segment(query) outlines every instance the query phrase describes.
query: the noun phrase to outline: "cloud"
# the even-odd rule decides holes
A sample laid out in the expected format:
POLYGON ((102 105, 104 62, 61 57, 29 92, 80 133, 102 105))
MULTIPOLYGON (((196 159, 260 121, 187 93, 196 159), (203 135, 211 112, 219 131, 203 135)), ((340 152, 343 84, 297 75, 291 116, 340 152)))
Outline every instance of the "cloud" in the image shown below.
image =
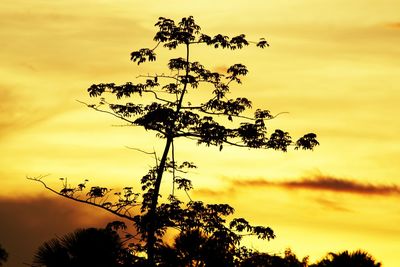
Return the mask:
POLYGON ((58 198, 41 197, 23 198, 8 198, 2 197, 0 200, 0 212, 1 216, 0 225, 0 244, 9 252, 9 259, 6 265, 10 267, 17 266, 23 266, 23 263, 30 263, 35 250, 43 242, 55 237, 72 231, 78 228, 91 227, 104 227, 108 222, 119 219, 115 217, 91 207, 76 203, 66 199, 58 198))
POLYGON ((230 190, 215 190, 205 188, 197 189, 194 192, 195 195, 199 195, 207 197, 212 197, 214 198, 226 193, 228 191, 232 195, 235 191, 232 187, 228 189, 230 190))
POLYGON ((56 101, 43 101, 45 100, 36 101, 42 97, 40 95, 32 96, 25 88, 6 84, 0 82, 0 98, 2 102, 0 106, 0 140, 7 135, 18 133, 23 130, 36 125, 61 113, 70 110, 71 106, 62 105, 57 105, 56 101))
POLYGON ((353 210, 349 207, 347 207, 341 203, 337 201, 335 201, 328 199, 320 197, 312 199, 315 201, 315 202, 322 206, 322 207, 341 212, 352 212, 353 210))
POLYGON ((215 67, 214 66, 213 71, 221 73, 227 73, 228 67, 229 66, 224 65, 220 65, 215 67))
POLYGON ((388 185, 364 183, 354 180, 343 179, 327 176, 318 176, 313 178, 305 178, 301 180, 297 181, 287 181, 278 183, 277 185, 287 188, 292 189, 301 189, 320 190, 350 193, 372 195, 391 195, 393 194, 400 195, 400 187, 396 185, 388 185))
POLYGON ((394 23, 390 23, 386 24, 386 27, 394 29, 396 29, 400 30, 400 22, 392 22, 394 23))
POLYGON ((200 189, 196 191, 196 194, 213 197, 221 194, 228 193, 233 194, 241 188, 256 188, 258 189, 268 187, 276 187, 291 190, 302 190, 323 191, 327 191, 343 193, 350 193, 362 195, 396 195, 400 196, 400 187, 396 185, 373 184, 360 182, 360 181, 321 175, 309 178, 302 178, 298 180, 290 180, 274 181, 261 178, 257 179, 228 180, 229 184, 228 188, 222 191, 206 189, 200 189))

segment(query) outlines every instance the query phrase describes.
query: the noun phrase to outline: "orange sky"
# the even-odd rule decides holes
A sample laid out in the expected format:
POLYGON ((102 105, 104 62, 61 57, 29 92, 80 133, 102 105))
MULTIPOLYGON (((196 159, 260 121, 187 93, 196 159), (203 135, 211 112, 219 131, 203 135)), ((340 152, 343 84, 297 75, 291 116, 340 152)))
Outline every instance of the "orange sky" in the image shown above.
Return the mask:
MULTIPOLYGON (((119 121, 87 109, 74 100, 89 100, 85 90, 93 83, 135 81, 136 75, 166 71, 166 59, 178 54, 159 50, 160 62, 138 66, 129 61, 129 52, 139 48, 153 46, 154 23, 160 15, 175 19, 192 14, 205 33, 245 34, 250 38, 266 37, 272 47, 264 50, 249 48, 239 52, 195 50, 194 56, 210 68, 222 68, 238 62, 245 64, 250 72, 243 85, 233 88, 234 96, 245 96, 253 100, 254 106, 270 109, 274 113, 285 111, 290 112, 271 121, 270 128, 283 128, 296 136, 312 131, 318 134, 321 145, 313 152, 290 151, 286 152, 244 150, 226 147, 221 153, 215 148, 206 148, 184 141, 177 142, 177 158, 193 160, 199 167, 191 176, 197 191, 192 193, 193 198, 234 205, 237 215, 249 218, 251 222, 270 226, 277 232, 277 239, 267 243, 248 240, 250 245, 274 253, 280 253, 289 246, 300 256, 310 255, 313 261, 329 251, 364 248, 387 266, 399 266, 400 240, 400 190, 398 157, 400 153, 399 131, 400 95, 400 1, 315 1, 243 1, 171 1, 145 5, 135 0, 59 1, 29 0, 1 0, 0 5, 0 142, 0 203, 52 196, 37 185, 24 180, 26 175, 50 174, 47 179, 51 185, 58 185, 58 176, 79 182, 86 177, 97 184, 112 186, 135 185, 153 160, 124 146, 160 151, 161 147, 152 134, 128 127, 111 127, 119 121)), ((0 236, 0 242, 5 248, 11 243, 0 236)), ((57 223, 45 221, 49 229, 62 229, 53 227, 57 223)), ((170 190, 170 181, 164 181, 164 191, 170 190)), ((1 231, 8 231, 0 222, 1 231)))

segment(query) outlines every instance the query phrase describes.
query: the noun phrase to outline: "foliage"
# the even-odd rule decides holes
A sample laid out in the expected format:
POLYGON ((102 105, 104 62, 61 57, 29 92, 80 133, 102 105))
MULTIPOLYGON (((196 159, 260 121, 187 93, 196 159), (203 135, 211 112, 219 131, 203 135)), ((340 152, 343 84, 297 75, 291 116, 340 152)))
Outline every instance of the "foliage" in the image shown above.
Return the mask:
POLYGON ((345 251, 338 253, 330 253, 323 259, 315 264, 309 266, 311 267, 341 267, 345 266, 364 267, 380 267, 381 263, 377 262, 373 257, 366 252, 358 250, 359 251, 351 252, 345 251))
MULTIPOLYGON (((162 176, 167 167, 167 158, 175 139, 183 137, 196 140, 198 144, 218 146, 221 151, 224 145, 230 145, 242 147, 272 149, 286 151, 289 146, 293 144, 295 148, 312 149, 319 144, 314 133, 306 134, 294 143, 288 132, 278 129, 269 134, 266 125, 266 121, 275 118, 268 110, 257 109, 252 118, 247 115, 248 111, 252 106, 251 101, 244 97, 228 98, 232 84, 240 84, 242 77, 247 75, 248 71, 247 67, 240 63, 234 64, 228 68, 226 73, 220 73, 208 69, 199 62, 190 60, 191 46, 202 44, 216 48, 222 48, 234 50, 243 48, 251 43, 244 34, 230 38, 221 34, 210 36, 201 32, 200 26, 195 23, 193 17, 184 18, 177 23, 170 19, 160 17, 155 26, 159 28, 153 40, 158 43, 154 49, 144 48, 131 53, 131 59, 139 65, 147 61, 155 61, 157 57, 155 51, 160 44, 171 50, 183 46, 186 52, 184 57, 171 58, 168 63, 170 74, 152 75, 142 76, 146 81, 135 84, 130 82, 120 85, 112 83, 93 84, 88 90, 90 97, 101 97, 107 93, 115 95, 116 99, 138 97, 149 94, 155 99, 147 104, 139 104, 128 102, 124 104, 107 102, 103 97, 97 105, 92 104, 87 106, 98 111, 109 113, 125 121, 134 126, 139 126, 156 132, 158 137, 166 139, 165 148, 158 165, 143 177, 142 181, 144 193, 141 211, 145 214, 134 220, 146 233, 149 258, 153 258, 156 236, 163 232, 159 218, 165 206, 157 207, 162 176), (206 102, 193 103, 185 99, 200 87, 211 88, 211 96, 206 102), (231 122, 232 126, 220 123, 219 117, 225 117, 231 122), (233 124, 234 118, 238 122, 233 124)), ((168 216, 176 216, 176 202, 172 201, 167 207, 173 210, 168 216)), ((264 39, 260 39, 255 46, 263 48, 269 44, 264 39)), ((172 165, 175 169, 174 155, 172 150, 172 165)), ((263 238, 263 232, 257 235, 263 238)), ((173 221, 172 217, 168 219, 173 221)))
MULTIPOLYGON (((253 235, 262 239, 274 238, 274 232, 268 227, 252 226, 243 218, 234 219, 228 223, 225 218, 233 213, 233 208, 225 204, 205 204, 200 201, 181 202, 173 193, 165 203, 159 203, 161 181, 165 173, 171 172, 175 188, 188 192, 192 187, 191 181, 185 177, 179 176, 178 173, 184 174, 196 165, 186 161, 180 164, 175 161, 174 142, 177 138, 186 138, 208 146, 217 146, 221 151, 225 145, 250 148, 279 150, 286 152, 290 146, 299 149, 311 150, 319 144, 314 133, 308 133, 294 142, 288 132, 278 129, 270 132, 266 125, 267 121, 276 118, 268 109, 258 109, 251 115, 252 102, 245 97, 230 98, 231 88, 242 83, 242 78, 248 74, 248 68, 240 63, 233 64, 223 73, 217 72, 191 59, 192 46, 203 45, 210 47, 235 50, 244 48, 252 44, 260 48, 270 46, 263 37, 256 42, 249 41, 243 33, 232 38, 219 34, 213 36, 204 34, 191 16, 176 22, 161 16, 155 26, 159 29, 153 38, 156 43, 154 48, 143 48, 131 53, 131 60, 139 65, 146 62, 157 60, 156 50, 161 46, 171 50, 183 47, 184 56, 170 58, 167 64, 169 74, 160 74, 139 76, 139 83, 127 82, 123 84, 107 83, 92 84, 88 89, 89 96, 100 99, 97 104, 84 104, 91 109, 112 115, 133 126, 137 126, 155 132, 157 136, 165 141, 165 147, 160 158, 154 153, 155 165, 141 178, 142 194, 129 187, 124 188, 122 192, 114 192, 107 188, 96 186, 86 189, 87 180, 75 187, 71 187, 63 177, 63 188, 59 191, 49 188, 40 177, 30 179, 40 182, 48 189, 61 196, 101 208, 121 217, 132 221, 137 229, 141 242, 132 245, 139 252, 146 251, 150 267, 156 265, 156 252, 166 248, 163 243, 163 237, 168 229, 178 229, 181 233, 181 238, 197 234, 199 240, 206 237, 208 245, 221 246, 221 251, 237 251, 240 247, 240 241, 243 235, 253 235), (195 102, 200 90, 211 93, 207 101, 195 102)), ((226 258, 217 257, 221 260, 226 258)))
POLYGON ((3 263, 7 261, 8 257, 8 253, 7 252, 1 245, 0 243, 0 266, 3 266, 3 263))
POLYGON ((195 231, 183 232, 175 238, 173 246, 165 246, 161 248, 160 254, 162 261, 159 266, 174 266, 178 267, 193 266, 227 266, 253 267, 257 266, 270 267, 302 267, 307 266, 308 258, 304 258, 302 262, 299 261, 294 253, 288 248, 285 252, 285 256, 281 257, 277 255, 272 255, 252 250, 245 247, 235 247, 225 243, 226 239, 220 239, 208 236, 200 231, 194 230, 195 231))
MULTIPOLYGON (((117 99, 139 97, 149 94, 153 96, 155 101, 145 104, 136 104, 128 101, 124 104, 107 102, 103 97, 98 104, 87 105, 93 109, 108 112, 132 125, 155 131, 160 138, 171 138, 188 137, 195 140, 200 144, 219 146, 222 150, 224 144, 255 148, 263 148, 287 151, 288 146, 293 145, 297 148, 312 149, 318 144, 315 134, 311 133, 307 134, 294 143, 288 132, 278 129, 268 135, 265 121, 275 118, 269 110, 257 109, 252 117, 243 115, 252 107, 252 102, 244 97, 228 98, 232 84, 241 83, 241 79, 249 73, 247 67, 239 62, 228 67, 226 73, 220 73, 208 69, 199 62, 190 60, 190 48, 194 45, 204 44, 215 48, 242 49, 251 43, 244 34, 230 38, 219 33, 213 37, 200 32, 201 28, 197 25, 192 17, 184 18, 177 24, 172 20, 161 17, 155 25, 160 29, 153 39, 158 43, 154 49, 144 48, 131 53, 131 60, 138 64, 156 60, 156 48, 161 44, 171 50, 181 46, 187 47, 185 57, 171 58, 167 65, 171 75, 161 74, 142 76, 146 81, 139 83, 128 82, 124 84, 107 83, 93 84, 88 90, 90 97, 101 97, 106 94, 115 95, 117 99), (185 102, 185 97, 193 91, 199 90, 200 85, 205 88, 212 88, 210 100, 200 103, 185 102), (229 127, 217 121, 217 116, 222 116, 233 122, 233 118, 240 119, 235 127, 229 127)), ((269 45, 263 38, 256 45, 262 48, 269 45)))
POLYGON ((283 257, 276 255, 272 255, 265 253, 253 252, 239 264, 240 267, 304 267, 308 266, 308 257, 306 257, 301 261, 299 261, 296 255, 288 248, 285 252, 283 257))
POLYGON ((34 262, 33 266, 38 267, 42 266, 49 267, 78 267, 82 266, 113 267, 122 267, 130 255, 123 247, 122 243, 118 234, 110 228, 101 229, 93 228, 89 228, 85 229, 79 229, 62 237, 58 237, 44 243, 38 248, 36 253, 34 256, 34 262))
MULTIPOLYGON (((199 228, 180 232, 175 238, 172 244, 163 244, 157 247, 156 254, 156 265, 162 267, 208 267, 212 266, 231 267, 348 267, 380 267, 382 263, 378 263, 367 253, 362 251, 333 253, 329 253, 325 258, 313 264, 308 264, 308 256, 300 260, 289 248, 285 251, 283 256, 259 252, 243 247, 232 246, 228 238, 207 233, 199 228)), ((104 229, 89 228, 77 230, 72 233, 51 240, 44 243, 36 250, 35 263, 32 267, 63 267, 98 266, 139 267, 148 266, 144 258, 137 255, 137 250, 132 246, 123 246, 124 241, 129 240, 125 232, 126 228, 124 223, 116 221, 108 224, 104 229), (121 234, 121 230, 125 235, 122 242, 117 233, 121 234)))

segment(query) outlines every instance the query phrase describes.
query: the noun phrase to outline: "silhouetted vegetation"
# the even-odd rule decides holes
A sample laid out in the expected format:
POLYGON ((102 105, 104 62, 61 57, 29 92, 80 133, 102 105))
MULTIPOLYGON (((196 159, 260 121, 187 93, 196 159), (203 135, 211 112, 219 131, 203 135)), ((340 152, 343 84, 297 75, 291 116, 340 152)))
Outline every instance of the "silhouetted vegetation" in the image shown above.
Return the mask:
POLYGON ((8 254, 6 250, 3 248, 1 244, 0 245, 0 266, 2 266, 4 265, 2 264, 6 262, 8 258, 8 254))
POLYGON ((266 253, 254 252, 252 253, 246 258, 237 266, 244 267, 308 267, 308 257, 305 257, 301 262, 297 257, 290 249, 287 249, 284 254, 284 258, 278 255, 270 255, 266 253))
POLYGON ((89 266, 104 267, 111 267, 124 266, 123 262, 128 260, 130 255, 126 249, 123 246, 119 236, 116 232, 108 228, 104 229, 89 228, 87 229, 79 229, 71 233, 59 238, 55 238, 42 244, 38 249, 34 257, 34 262, 33 266, 60 267, 85 267, 89 266))
POLYGON ((315 264, 309 266, 311 267, 342 267, 346 266, 357 267, 380 267, 381 263, 377 262, 373 257, 366 252, 358 250, 359 251, 351 252, 345 251, 337 254, 335 253, 330 253, 323 259, 315 264))
POLYGON ((221 151, 225 145, 248 148, 272 149, 286 152, 290 146, 299 149, 311 150, 319 144, 314 133, 308 133, 294 142, 288 132, 278 129, 271 132, 267 131, 266 122, 277 117, 266 109, 257 109, 251 114, 252 102, 244 97, 229 98, 232 88, 241 84, 248 71, 247 67, 239 62, 227 68, 225 73, 215 71, 192 59, 193 46, 203 45, 208 47, 234 50, 241 49, 251 45, 261 48, 269 46, 264 37, 255 42, 248 40, 244 34, 231 37, 220 34, 212 36, 203 33, 192 17, 183 18, 177 23, 170 19, 160 17, 155 26, 159 29, 153 38, 156 43, 154 48, 143 48, 131 53, 131 60, 139 64, 157 59, 156 50, 162 47, 172 50, 181 48, 182 55, 170 59, 167 64, 169 74, 139 75, 140 83, 127 82, 123 84, 107 83, 93 84, 88 90, 89 96, 101 98, 97 104, 84 103, 87 107, 116 117, 131 126, 137 126, 155 132, 157 137, 165 141, 165 146, 159 158, 157 152, 138 151, 154 155, 155 165, 141 178, 142 192, 129 187, 124 188, 122 192, 115 192, 110 189, 94 185, 86 191, 87 180, 75 187, 71 187, 63 177, 63 188, 59 191, 49 188, 41 177, 29 178, 42 183, 45 187, 58 195, 101 208, 133 222, 138 234, 140 242, 133 244, 134 252, 147 259, 149 266, 168 264, 162 253, 170 253, 179 251, 165 246, 163 238, 168 229, 177 229, 181 233, 175 241, 177 248, 187 237, 195 238, 201 247, 186 247, 173 257, 184 266, 190 266, 193 261, 201 262, 202 266, 220 263, 225 267, 235 263, 246 249, 239 245, 244 234, 263 239, 275 238, 274 232, 268 227, 254 226, 241 217, 227 222, 225 217, 233 214, 234 209, 226 204, 206 204, 200 201, 181 202, 175 194, 175 190, 183 190, 187 193, 192 187, 192 183, 187 177, 187 171, 196 167, 192 162, 184 161, 180 163, 175 159, 174 142, 177 138, 186 138, 208 146, 216 146, 221 151), (172 193, 164 202, 160 203, 160 186, 164 174, 171 174, 173 183, 172 193), (200 88, 205 92, 209 92, 209 98, 199 103, 198 96, 200 88), (219 254, 212 253, 212 249, 217 249, 219 254))
MULTIPOLYGON (((159 245, 155 251, 156 266, 165 267, 211 267, 215 266, 224 267, 380 267, 381 263, 376 262, 368 253, 361 251, 350 252, 346 251, 336 254, 331 252, 323 259, 313 264, 309 264, 308 256, 300 260, 289 248, 285 251, 283 256, 263 253, 242 247, 238 249, 232 246, 230 237, 210 235, 199 230, 193 230, 181 233, 176 237, 171 245, 165 244, 159 245)), ((97 229, 93 228, 77 230, 62 237, 53 239, 42 244, 36 252, 33 267, 85 267, 90 266, 103 267, 139 267, 148 266, 148 263, 144 257, 139 256, 134 244, 125 247, 116 231, 126 228, 122 222, 112 222, 104 229, 97 229)), ((122 238, 128 241, 129 235, 122 238)))

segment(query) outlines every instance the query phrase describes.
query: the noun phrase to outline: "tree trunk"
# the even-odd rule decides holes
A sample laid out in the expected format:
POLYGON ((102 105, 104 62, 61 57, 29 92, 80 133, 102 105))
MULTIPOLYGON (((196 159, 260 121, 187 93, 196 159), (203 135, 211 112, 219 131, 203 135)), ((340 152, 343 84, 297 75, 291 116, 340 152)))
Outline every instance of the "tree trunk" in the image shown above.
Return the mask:
MULTIPOLYGON (((156 231, 156 218, 157 220, 156 212, 161 182, 165 167, 168 154, 172 143, 174 138, 174 128, 175 122, 179 115, 182 105, 187 86, 187 81, 185 81, 182 92, 180 96, 179 101, 176 108, 174 119, 172 120, 172 124, 167 131, 167 138, 163 154, 158 167, 156 181, 154 185, 154 191, 149 212, 149 224, 147 230, 147 248, 148 263, 149 267, 155 266, 155 259, 156 231)), ((186 76, 187 77, 189 73, 189 44, 186 44, 186 76)))

